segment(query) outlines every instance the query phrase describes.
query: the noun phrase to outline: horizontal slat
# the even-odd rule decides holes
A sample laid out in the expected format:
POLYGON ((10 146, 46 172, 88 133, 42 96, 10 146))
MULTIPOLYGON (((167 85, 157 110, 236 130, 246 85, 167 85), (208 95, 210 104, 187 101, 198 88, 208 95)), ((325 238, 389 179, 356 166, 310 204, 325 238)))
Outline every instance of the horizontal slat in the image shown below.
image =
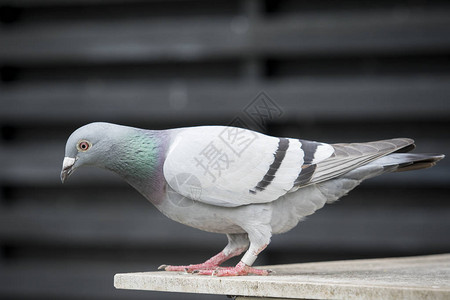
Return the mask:
POLYGON ((386 53, 404 53, 404 51, 437 51, 448 48, 450 41, 447 35, 450 31, 447 27, 450 21, 447 17, 446 9, 425 10, 415 11, 410 10, 406 14, 403 8, 388 10, 380 10, 351 12, 300 14, 290 17, 275 18, 265 23, 255 24, 256 48, 261 48, 263 53, 324 54, 328 55, 334 53, 386 53))
POLYGON ((202 18, 178 20, 150 21, 145 20, 100 22, 96 21, 81 21, 55 26, 51 22, 27 27, 15 26, 0 28, 0 62, 9 64, 39 62, 77 62, 81 61, 90 62, 112 61, 193 60, 254 55, 258 56, 288 54, 313 54, 366 53, 393 53, 439 51, 450 49, 450 21, 446 9, 430 10, 405 12, 401 10, 349 13, 303 15, 277 18, 269 18, 253 24, 244 15, 233 18, 202 18))
POLYGON ((0 87, 0 118, 2 122, 15 123, 24 120, 28 122, 58 122, 97 120, 113 120, 120 122, 127 120, 143 120, 150 119, 159 122, 172 118, 182 121, 193 120, 229 119, 243 113, 244 108, 253 101, 260 91, 264 91, 284 112, 279 120, 309 120, 320 119, 339 120, 375 118, 417 119, 430 118, 447 118, 450 113, 448 102, 450 95, 449 77, 445 76, 440 77, 382 78, 303 79, 299 80, 270 81, 257 84, 223 81, 173 82, 137 81, 70 83, 46 83, 22 84, 0 87))
POLYGON ((219 20, 213 22, 209 20, 195 21, 188 24, 184 22, 175 22, 171 24, 166 22, 147 22, 143 21, 113 22, 104 24, 95 22, 90 23, 72 24, 68 26, 55 26, 51 24, 40 27, 4 29, 0 31, 0 56, 2 61, 10 63, 16 62, 51 61, 87 61, 91 62, 112 61, 119 59, 123 61, 135 61, 169 59, 177 58, 183 60, 221 56, 228 52, 236 54, 246 43, 244 39, 237 36, 230 29, 230 20, 219 20), (228 40, 236 38, 231 45, 228 40))

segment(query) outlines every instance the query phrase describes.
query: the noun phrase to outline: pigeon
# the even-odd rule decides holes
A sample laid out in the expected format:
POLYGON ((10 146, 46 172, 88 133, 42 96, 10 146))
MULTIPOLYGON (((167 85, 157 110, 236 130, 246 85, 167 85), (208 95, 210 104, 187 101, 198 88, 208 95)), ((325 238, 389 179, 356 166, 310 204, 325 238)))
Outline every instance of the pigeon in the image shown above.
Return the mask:
POLYGON ((252 275, 268 275, 272 271, 252 267, 257 257, 268 245, 273 234, 280 234, 290 230, 306 217, 327 204, 333 203, 365 180, 386 173, 421 169, 430 167, 443 158, 443 154, 408 154, 414 147, 414 140, 407 138, 397 138, 371 142, 331 144, 293 138, 269 136, 252 130, 228 126, 204 126, 157 130, 148 130, 102 122, 94 122, 81 127, 72 133, 67 141, 61 174, 62 183, 78 168, 85 165, 92 165, 115 172, 147 199, 164 215, 175 221, 204 231, 225 234, 229 242, 222 251, 203 263, 179 266, 162 265, 159 270, 186 272, 202 275, 229 276, 252 275), (244 253, 241 259, 235 267, 220 267, 221 263, 244 253))

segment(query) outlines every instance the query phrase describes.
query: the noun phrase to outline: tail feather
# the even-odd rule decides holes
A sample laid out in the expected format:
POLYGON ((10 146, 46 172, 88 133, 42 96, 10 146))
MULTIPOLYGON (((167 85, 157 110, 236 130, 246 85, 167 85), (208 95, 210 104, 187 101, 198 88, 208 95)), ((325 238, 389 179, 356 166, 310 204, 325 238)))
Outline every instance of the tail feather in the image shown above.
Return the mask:
POLYGON ((442 154, 430 154, 420 153, 416 154, 408 153, 393 153, 395 154, 388 155, 387 158, 390 158, 397 167, 394 172, 399 172, 429 168, 435 165, 439 161, 446 156, 442 154))
POLYGON ((317 184, 317 187, 327 199, 327 203, 332 203, 349 192, 363 181, 370 178, 386 173, 393 172, 399 172, 422 169, 431 167, 446 156, 442 154, 430 154, 420 153, 416 154, 412 153, 402 153, 414 149, 414 146, 411 140, 405 140, 407 143, 400 143, 400 148, 396 151, 376 159, 362 166, 356 168, 342 175, 327 181, 317 184))
POLYGON ((414 170, 422 169, 427 168, 434 166, 437 162, 446 156, 442 154, 432 154, 420 153, 416 154, 412 153, 392 153, 376 160, 371 163, 372 165, 376 165, 384 167, 385 169, 389 169, 390 172, 398 172, 414 170))
POLYGON ((349 192, 363 181, 370 178, 386 173, 393 172, 398 172, 422 169, 434 166, 437 162, 445 157, 445 155, 439 154, 422 154, 400 153, 393 153, 377 159, 365 165, 352 170, 349 172, 331 180, 326 181, 317 185, 318 188, 327 199, 327 203, 332 203, 349 192))

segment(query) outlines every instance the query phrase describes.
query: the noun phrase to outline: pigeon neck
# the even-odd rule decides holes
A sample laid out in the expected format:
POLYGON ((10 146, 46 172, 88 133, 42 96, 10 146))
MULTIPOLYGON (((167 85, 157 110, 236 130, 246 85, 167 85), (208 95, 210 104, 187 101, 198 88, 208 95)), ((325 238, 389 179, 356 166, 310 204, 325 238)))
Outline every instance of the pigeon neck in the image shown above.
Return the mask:
POLYGON ((163 195, 164 183, 162 173, 162 168, 164 160, 166 145, 164 135, 158 131, 133 129, 119 139, 121 140, 116 142, 111 150, 105 158, 105 167, 110 170, 115 172, 147 198, 152 194, 151 202, 155 203, 159 202, 159 197, 163 195))

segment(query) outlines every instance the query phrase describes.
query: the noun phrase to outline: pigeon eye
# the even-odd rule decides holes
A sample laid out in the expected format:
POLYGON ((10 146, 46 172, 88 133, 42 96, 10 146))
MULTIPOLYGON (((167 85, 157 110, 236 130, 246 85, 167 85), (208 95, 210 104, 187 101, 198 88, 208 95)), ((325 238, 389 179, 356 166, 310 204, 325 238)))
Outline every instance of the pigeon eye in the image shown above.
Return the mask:
POLYGON ((83 141, 85 140, 81 141, 77 144, 77 148, 78 150, 83 152, 88 150, 90 148, 91 144, 87 141, 83 141))

